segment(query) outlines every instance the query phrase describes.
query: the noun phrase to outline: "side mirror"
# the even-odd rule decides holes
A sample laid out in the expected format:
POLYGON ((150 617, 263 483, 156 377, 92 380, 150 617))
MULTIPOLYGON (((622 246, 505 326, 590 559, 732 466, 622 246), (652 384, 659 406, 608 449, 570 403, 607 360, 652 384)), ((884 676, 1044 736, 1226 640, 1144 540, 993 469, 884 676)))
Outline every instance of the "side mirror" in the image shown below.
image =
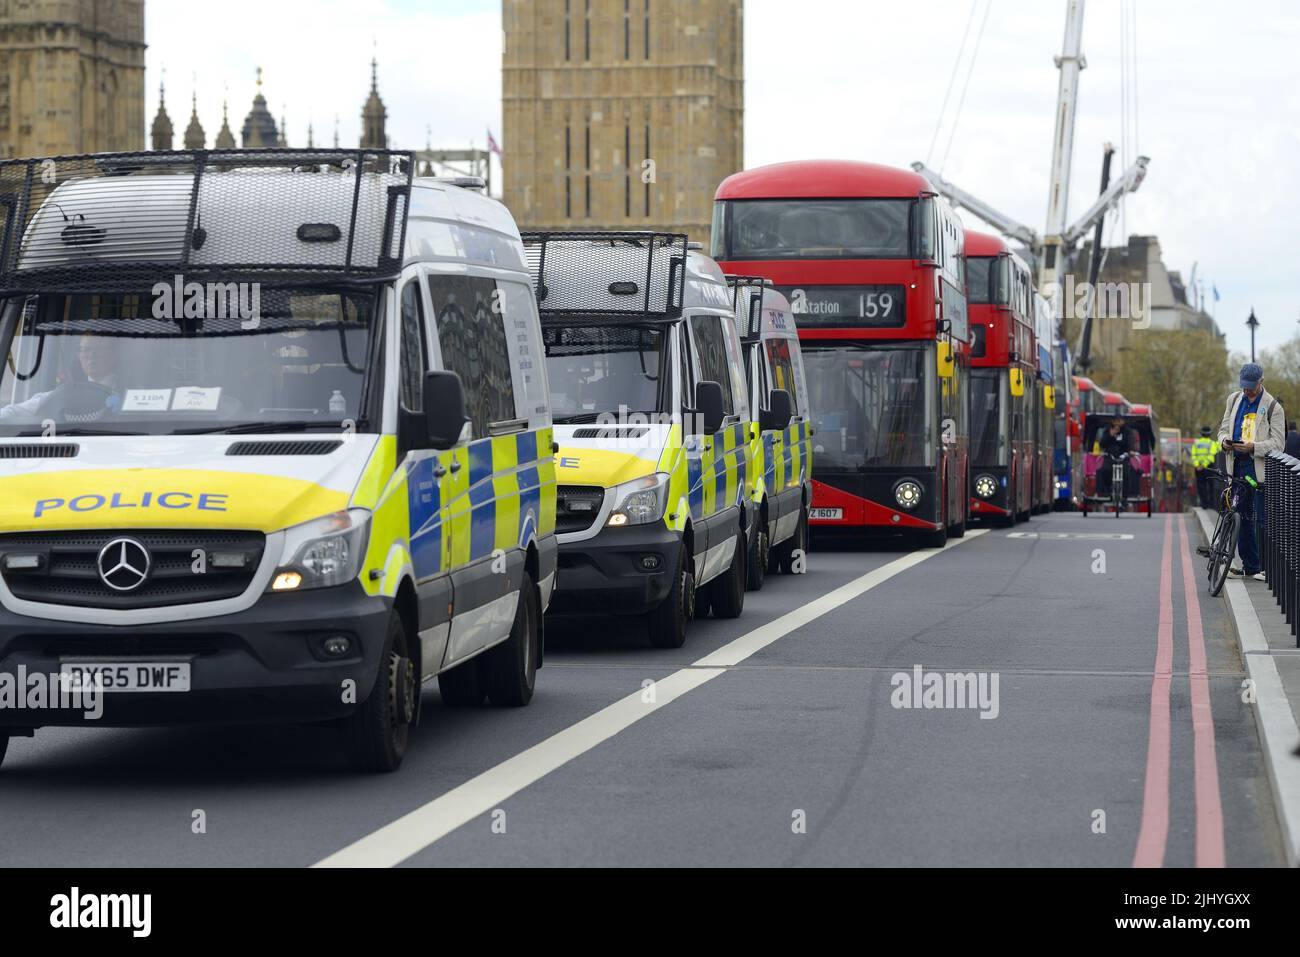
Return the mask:
POLYGON ((721 385, 717 381, 706 380, 698 383, 696 387, 696 408, 703 433, 711 435, 717 432, 721 427, 725 417, 724 398, 721 385))
POLYGON ((1012 368, 1010 371, 1010 392, 1012 396, 1020 397, 1025 394, 1023 370, 1018 368, 1012 368))
POLYGON ((470 420, 466 413, 465 392, 459 376, 451 371, 438 370, 428 372, 424 377, 423 404, 427 438, 432 448, 442 450, 452 448, 460 439, 464 427, 470 420))
POLYGON ((1055 390, 1053 386, 1045 386, 1043 394, 1044 398, 1044 406, 1049 409, 1055 409, 1055 390))
POLYGON ((760 428, 764 431, 781 431, 788 427, 793 416, 793 402, 790 393, 783 389, 772 389, 769 395, 768 408, 760 411, 760 428))

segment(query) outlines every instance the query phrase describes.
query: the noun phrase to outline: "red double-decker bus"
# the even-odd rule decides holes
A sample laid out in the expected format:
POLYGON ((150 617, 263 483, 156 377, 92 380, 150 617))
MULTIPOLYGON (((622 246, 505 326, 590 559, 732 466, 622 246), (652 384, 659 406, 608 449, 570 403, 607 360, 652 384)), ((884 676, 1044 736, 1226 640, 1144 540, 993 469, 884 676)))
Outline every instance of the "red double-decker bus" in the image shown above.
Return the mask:
POLYGON ((1012 524, 1041 509, 1047 500, 1043 451, 1051 447, 1043 428, 1045 388, 1038 375, 1038 353, 1035 338, 1036 305, 1029 266, 998 237, 968 230, 965 237, 971 337, 970 378, 970 431, 971 513, 1012 524))
POLYGON ((813 414, 813 525, 820 532, 832 530, 909 532, 929 546, 964 533, 968 511, 967 422, 966 396, 968 332, 962 228, 957 216, 921 176, 911 171, 852 161, 798 161, 730 175, 716 190, 711 253, 726 272, 766 276, 790 300, 801 340, 813 414))

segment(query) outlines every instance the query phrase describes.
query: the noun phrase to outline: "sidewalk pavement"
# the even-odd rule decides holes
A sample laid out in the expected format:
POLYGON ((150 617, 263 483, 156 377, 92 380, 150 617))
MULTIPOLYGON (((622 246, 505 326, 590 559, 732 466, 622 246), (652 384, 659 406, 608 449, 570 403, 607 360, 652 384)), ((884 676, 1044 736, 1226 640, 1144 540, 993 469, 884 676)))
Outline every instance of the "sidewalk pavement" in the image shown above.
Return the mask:
MULTIPOLYGON (((1300 650, 1267 584, 1249 579, 1228 579, 1222 595, 1227 599, 1238 637, 1242 657, 1256 692, 1255 716, 1267 765, 1288 862, 1293 867, 1300 866, 1300 756, 1296 753, 1300 738, 1300 650)), ((1213 533, 1216 515, 1208 510, 1197 508, 1196 512, 1207 543, 1213 533)))

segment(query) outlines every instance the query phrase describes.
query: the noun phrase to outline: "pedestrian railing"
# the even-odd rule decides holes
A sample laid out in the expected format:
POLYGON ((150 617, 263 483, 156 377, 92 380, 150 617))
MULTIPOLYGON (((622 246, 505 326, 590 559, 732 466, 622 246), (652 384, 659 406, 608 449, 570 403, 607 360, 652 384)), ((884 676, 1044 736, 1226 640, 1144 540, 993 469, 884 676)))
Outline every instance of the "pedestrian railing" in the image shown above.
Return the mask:
POLYGON ((1265 478, 1265 518, 1260 538, 1261 554, 1268 584, 1300 648, 1300 533, 1300 459, 1275 451, 1267 456, 1265 478))

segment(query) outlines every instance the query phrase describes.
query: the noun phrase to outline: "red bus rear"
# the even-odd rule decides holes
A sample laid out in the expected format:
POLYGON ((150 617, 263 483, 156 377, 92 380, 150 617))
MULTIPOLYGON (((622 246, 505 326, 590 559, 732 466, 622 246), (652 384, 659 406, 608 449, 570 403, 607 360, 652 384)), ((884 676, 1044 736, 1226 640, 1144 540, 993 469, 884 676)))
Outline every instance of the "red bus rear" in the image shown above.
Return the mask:
POLYGON ((821 529, 911 531, 930 545, 964 532, 968 497, 966 392, 968 337, 962 226, 950 207, 914 172, 851 161, 803 161, 769 166, 729 176, 717 189, 713 225, 713 255, 725 271, 768 277, 790 300, 799 331, 810 389, 814 428, 812 525, 821 529))
POLYGON ((1012 524, 1043 508, 1048 499, 1042 452, 1043 389, 1038 380, 1033 287, 1028 265, 998 237, 968 230, 965 235, 971 337, 970 378, 970 433, 971 513, 1012 524))

